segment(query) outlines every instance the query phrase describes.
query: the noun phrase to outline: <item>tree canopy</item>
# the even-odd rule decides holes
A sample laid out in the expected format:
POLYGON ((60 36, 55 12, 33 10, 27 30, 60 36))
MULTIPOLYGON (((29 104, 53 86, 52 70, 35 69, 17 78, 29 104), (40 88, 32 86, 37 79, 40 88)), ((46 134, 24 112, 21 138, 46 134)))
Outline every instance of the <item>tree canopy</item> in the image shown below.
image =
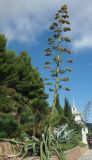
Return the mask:
MULTIPOLYGON (((46 100, 47 99, 47 95, 44 90, 44 85, 41 77, 39 73, 36 68, 32 65, 30 56, 28 54, 26 51, 22 51, 21 53, 17 55, 15 51, 13 51, 6 49, 6 44, 7 40, 5 36, 1 34, 0 35, 0 111, 2 123, 1 123, 3 126, 3 121, 5 121, 7 122, 8 117, 10 116, 10 123, 6 123, 4 123, 8 125, 9 124, 14 120, 14 123, 16 123, 17 127, 15 127, 15 134, 17 129, 18 132, 18 128, 22 128, 22 125, 25 125, 25 122, 22 121, 26 121, 25 116, 26 114, 28 117, 28 124, 30 122, 30 126, 32 122, 33 123, 30 119, 30 116, 32 116, 32 113, 35 112, 33 118, 37 121, 33 124, 35 128, 36 123, 38 120, 34 118, 39 117, 39 123, 40 121, 41 113, 44 114, 45 114, 45 108, 47 108, 48 104, 46 100), (27 114, 29 110, 30 115, 28 116, 27 114)), ((3 129, 0 129, 0 132, 6 132, 3 127, 3 129)), ((11 135, 6 135, 9 136, 11 135)))

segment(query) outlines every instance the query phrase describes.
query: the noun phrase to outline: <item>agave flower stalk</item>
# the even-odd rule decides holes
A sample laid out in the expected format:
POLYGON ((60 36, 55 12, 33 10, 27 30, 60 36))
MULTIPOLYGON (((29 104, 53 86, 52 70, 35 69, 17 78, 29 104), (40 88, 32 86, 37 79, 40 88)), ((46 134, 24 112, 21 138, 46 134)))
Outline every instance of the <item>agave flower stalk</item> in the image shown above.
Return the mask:
MULTIPOLYGON (((66 43, 72 42, 71 41, 71 40, 67 35, 66 37, 66 32, 71 31, 71 28, 69 27, 70 23, 68 19, 69 18, 68 14, 67 7, 66 5, 63 5, 59 11, 56 14, 54 18, 54 21, 50 27, 50 30, 53 32, 51 37, 48 38, 48 42, 49 48, 45 49, 45 56, 49 58, 50 57, 52 57, 52 60, 50 61, 46 61, 45 64, 45 68, 49 70, 50 71, 50 75, 53 77, 54 83, 54 87, 48 89, 52 92, 54 92, 54 97, 53 106, 55 106, 57 94, 58 95, 58 90, 63 89, 69 91, 71 90, 67 87, 63 87, 61 84, 63 83, 61 81, 65 82, 69 81, 69 78, 67 77, 63 77, 63 74, 67 72, 71 72, 71 68, 66 67, 66 68, 62 66, 63 62, 65 64, 66 62, 68 63, 72 63, 73 61, 73 59, 69 58, 66 59, 68 60, 65 60, 66 58, 67 57, 63 55, 67 54, 69 57, 72 52, 71 51, 67 46, 66 48, 66 43), (62 79, 61 77, 62 75, 62 79)), ((47 83, 48 86, 51 83, 47 83)))

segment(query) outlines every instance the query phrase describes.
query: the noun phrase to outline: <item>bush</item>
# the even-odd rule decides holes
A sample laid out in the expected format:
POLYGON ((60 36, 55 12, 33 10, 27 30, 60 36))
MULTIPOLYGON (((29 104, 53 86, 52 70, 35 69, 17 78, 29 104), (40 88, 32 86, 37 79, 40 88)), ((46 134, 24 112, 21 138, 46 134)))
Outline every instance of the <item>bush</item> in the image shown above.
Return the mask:
POLYGON ((12 101, 10 96, 2 94, 4 95, 1 94, 3 93, 0 93, 0 112, 8 113, 12 111, 13 110, 13 106, 12 105, 13 101, 12 101))
POLYGON ((61 143, 62 150, 65 151, 72 149, 75 147, 74 144, 70 143, 63 143, 62 145, 61 143))
POLYGON ((2 133, 3 132, 4 133, 5 132, 8 138, 9 137, 15 137, 19 131, 19 127, 18 123, 12 115, 8 114, 0 113, 0 132, 2 133))
POLYGON ((7 134, 4 132, 0 132, 0 138, 7 138, 7 134))
POLYGON ((75 147, 78 146, 79 146, 79 140, 75 135, 71 140, 71 142, 75 147))
POLYGON ((80 147, 84 147, 86 145, 81 141, 79 141, 79 145, 80 147))

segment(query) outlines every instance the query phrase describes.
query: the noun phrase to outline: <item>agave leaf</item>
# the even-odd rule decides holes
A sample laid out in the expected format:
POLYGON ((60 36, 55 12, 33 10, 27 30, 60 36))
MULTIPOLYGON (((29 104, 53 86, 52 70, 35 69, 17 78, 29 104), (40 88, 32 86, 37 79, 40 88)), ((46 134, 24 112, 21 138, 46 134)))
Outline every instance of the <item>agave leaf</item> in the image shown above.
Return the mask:
POLYGON ((43 142, 41 142, 40 147, 40 160, 46 160, 46 155, 44 154, 43 147, 43 142))
POLYGON ((36 143, 37 142, 33 143, 33 156, 37 155, 36 154, 36 143))
POLYGON ((61 159, 64 160, 65 160, 65 156, 63 151, 62 150, 60 143, 54 138, 53 145, 54 149, 55 148, 58 155, 60 159, 61 160, 61 159))
POLYGON ((39 139, 34 136, 32 136, 32 140, 36 142, 39 142, 39 139))

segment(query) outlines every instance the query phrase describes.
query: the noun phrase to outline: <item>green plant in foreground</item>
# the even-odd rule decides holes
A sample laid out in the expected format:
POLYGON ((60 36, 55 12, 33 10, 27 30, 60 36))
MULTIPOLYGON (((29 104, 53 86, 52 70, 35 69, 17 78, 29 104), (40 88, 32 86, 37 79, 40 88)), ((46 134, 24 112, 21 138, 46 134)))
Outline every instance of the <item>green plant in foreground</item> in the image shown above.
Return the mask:
POLYGON ((58 156, 59 160, 62 160, 60 159, 64 160, 65 158, 60 145, 59 143, 54 136, 54 134, 52 134, 51 129, 51 127, 47 127, 49 128, 45 128, 45 131, 43 135, 42 136, 41 148, 40 153, 40 159, 43 160, 49 160, 51 156, 56 155, 58 156))
POLYGON ((44 133, 42 135, 41 139, 37 139, 36 137, 32 137, 32 140, 27 143, 23 145, 22 150, 23 155, 22 156, 24 157, 29 154, 30 154, 30 151, 32 151, 33 153, 32 157, 33 155, 37 156, 40 156, 40 160, 50 160, 50 157, 54 155, 57 155, 59 159, 60 160, 62 159, 63 160, 65 159, 64 155, 62 151, 61 147, 59 143, 54 136, 54 135, 51 130, 51 129, 50 125, 49 127, 45 127, 44 133))
POLYGON ((63 125, 59 127, 54 129, 54 134, 56 138, 59 143, 66 143, 70 142, 72 138, 75 134, 74 129, 69 129, 68 124, 64 124, 66 125, 63 125))
MULTIPOLYGON (((41 138, 39 139, 35 137, 33 137, 30 139, 24 142, 18 142, 14 140, 9 140, 10 143, 16 144, 20 144, 21 146, 21 151, 15 156, 17 157, 19 156, 23 158, 27 156, 40 156, 40 160, 50 160, 50 157, 54 155, 59 157, 57 158, 60 160, 65 160, 64 153, 62 151, 60 143, 57 141, 52 131, 50 126, 48 127, 49 126, 45 127, 44 133, 43 133, 41 138)), ((3 140, 1 139, 0 139, 1 141, 3 140)))

